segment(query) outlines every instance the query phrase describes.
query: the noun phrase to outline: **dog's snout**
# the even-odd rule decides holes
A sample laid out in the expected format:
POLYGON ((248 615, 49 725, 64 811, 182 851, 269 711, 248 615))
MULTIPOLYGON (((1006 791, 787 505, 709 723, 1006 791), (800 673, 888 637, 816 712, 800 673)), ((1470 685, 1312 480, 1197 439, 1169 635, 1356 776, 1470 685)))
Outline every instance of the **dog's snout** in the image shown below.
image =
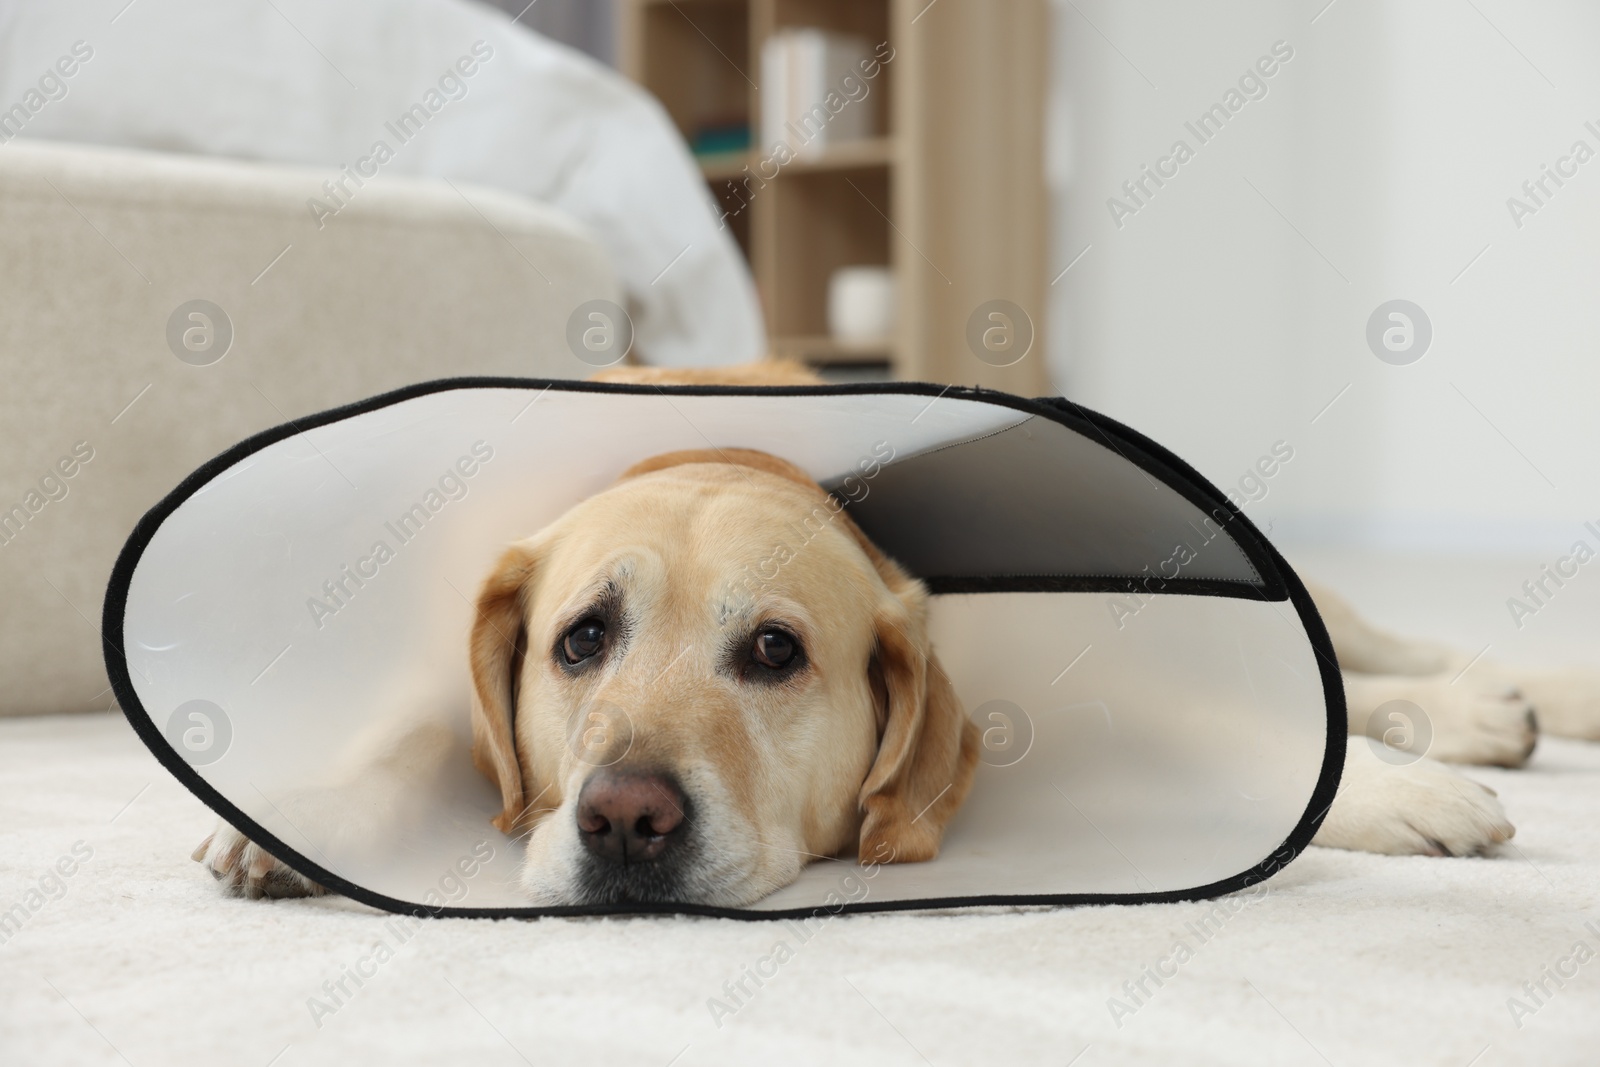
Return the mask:
POLYGON ((576 816, 579 833, 587 849, 599 859, 622 865, 655 862, 668 853, 683 836, 680 831, 685 819, 685 798, 681 789, 670 776, 658 771, 603 769, 590 776, 579 793, 576 816))

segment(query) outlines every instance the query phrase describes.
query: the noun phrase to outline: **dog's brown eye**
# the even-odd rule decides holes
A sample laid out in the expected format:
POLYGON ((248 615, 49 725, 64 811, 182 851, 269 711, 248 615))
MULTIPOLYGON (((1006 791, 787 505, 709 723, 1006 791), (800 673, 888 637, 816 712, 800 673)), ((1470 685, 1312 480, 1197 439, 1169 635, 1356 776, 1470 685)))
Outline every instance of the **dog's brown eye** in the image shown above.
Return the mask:
POLYGON ((606 630, 603 622, 596 618, 590 618, 582 621, 567 633, 562 643, 562 653, 568 665, 574 665, 595 655, 603 648, 606 630))
POLYGON ((761 665, 770 669, 780 669, 786 666, 794 659, 797 649, 796 641, 789 635, 779 630, 765 630, 758 634, 754 642, 752 653, 754 660, 761 665))

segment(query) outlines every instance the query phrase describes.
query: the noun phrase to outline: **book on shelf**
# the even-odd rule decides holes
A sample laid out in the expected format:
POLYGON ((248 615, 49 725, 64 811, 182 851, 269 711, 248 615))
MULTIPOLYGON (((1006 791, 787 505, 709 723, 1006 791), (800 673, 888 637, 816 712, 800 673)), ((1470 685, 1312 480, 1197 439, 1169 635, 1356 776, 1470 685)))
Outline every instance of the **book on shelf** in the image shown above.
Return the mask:
POLYGON ((816 157, 833 144, 875 136, 875 105, 868 102, 873 87, 863 71, 873 69, 871 45, 867 38, 812 28, 787 28, 772 34, 763 44, 761 60, 761 149, 776 156, 785 150, 794 157, 816 157))

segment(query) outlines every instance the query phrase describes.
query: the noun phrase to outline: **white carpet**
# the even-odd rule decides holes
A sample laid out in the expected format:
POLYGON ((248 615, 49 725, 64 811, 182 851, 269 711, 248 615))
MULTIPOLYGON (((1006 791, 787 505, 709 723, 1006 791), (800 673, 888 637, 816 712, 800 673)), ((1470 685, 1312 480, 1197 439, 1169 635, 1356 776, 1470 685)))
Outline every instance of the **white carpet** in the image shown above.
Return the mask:
MULTIPOLYGON (((1211 904, 834 918, 803 942, 789 925, 693 919, 422 922, 404 943, 389 918, 343 900, 267 902, 224 899, 188 853, 210 828, 213 818, 148 755, 119 716, 0 720, 0 910, 37 904, 18 932, 0 933, 0 1064, 331 1064, 368 1063, 693 1065, 717 1063, 936 1064, 996 1063, 1105 1064, 1593 1064, 1600 1061, 1600 956, 1570 961, 1576 941, 1600 954, 1600 746, 1546 740, 1527 771, 1470 770, 1498 791, 1519 833, 1496 859, 1400 859, 1313 849, 1262 888, 1231 898, 1203 941, 1195 932, 1211 904), (310 1005, 381 938, 397 948, 333 1013, 314 1021, 310 1005), (737 1003, 726 991, 782 940, 794 954, 732 1014, 714 1021, 708 1000, 737 1003), (1193 956, 1137 1002, 1125 991, 1182 939, 1193 956), (48 893, 28 894, 76 844, 93 855, 48 893), (1513 996, 1535 1011, 1516 1022, 1507 1004, 1513 996), (1560 965, 1571 975, 1562 988, 1541 973, 1560 965), (1543 980, 1549 992, 1534 1000, 1522 983, 1543 980), (1135 1010, 1114 1020, 1112 998, 1135 1010)), ((1395 584, 1369 590, 1324 560, 1317 569, 1371 610, 1390 602, 1395 584)), ((1521 570, 1510 565, 1473 584, 1490 592, 1521 570)), ((1434 630, 1465 642, 1481 635, 1434 630)))

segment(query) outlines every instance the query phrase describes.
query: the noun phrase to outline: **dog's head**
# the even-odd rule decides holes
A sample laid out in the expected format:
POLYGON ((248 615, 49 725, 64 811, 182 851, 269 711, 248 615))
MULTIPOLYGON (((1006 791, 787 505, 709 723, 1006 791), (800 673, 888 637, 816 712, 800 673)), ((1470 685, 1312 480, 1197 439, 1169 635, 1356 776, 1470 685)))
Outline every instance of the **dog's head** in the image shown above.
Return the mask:
POLYGON ((943 827, 966 795, 976 759, 978 736, 928 647, 926 590, 874 547, 827 494, 795 467, 761 452, 728 450, 670 454, 635 466, 614 486, 507 551, 482 587, 471 638, 475 762, 501 791, 500 829, 529 835, 523 886, 540 903, 687 902, 744 905, 790 882, 810 859, 855 851, 869 862, 926 860, 937 854, 943 827))

